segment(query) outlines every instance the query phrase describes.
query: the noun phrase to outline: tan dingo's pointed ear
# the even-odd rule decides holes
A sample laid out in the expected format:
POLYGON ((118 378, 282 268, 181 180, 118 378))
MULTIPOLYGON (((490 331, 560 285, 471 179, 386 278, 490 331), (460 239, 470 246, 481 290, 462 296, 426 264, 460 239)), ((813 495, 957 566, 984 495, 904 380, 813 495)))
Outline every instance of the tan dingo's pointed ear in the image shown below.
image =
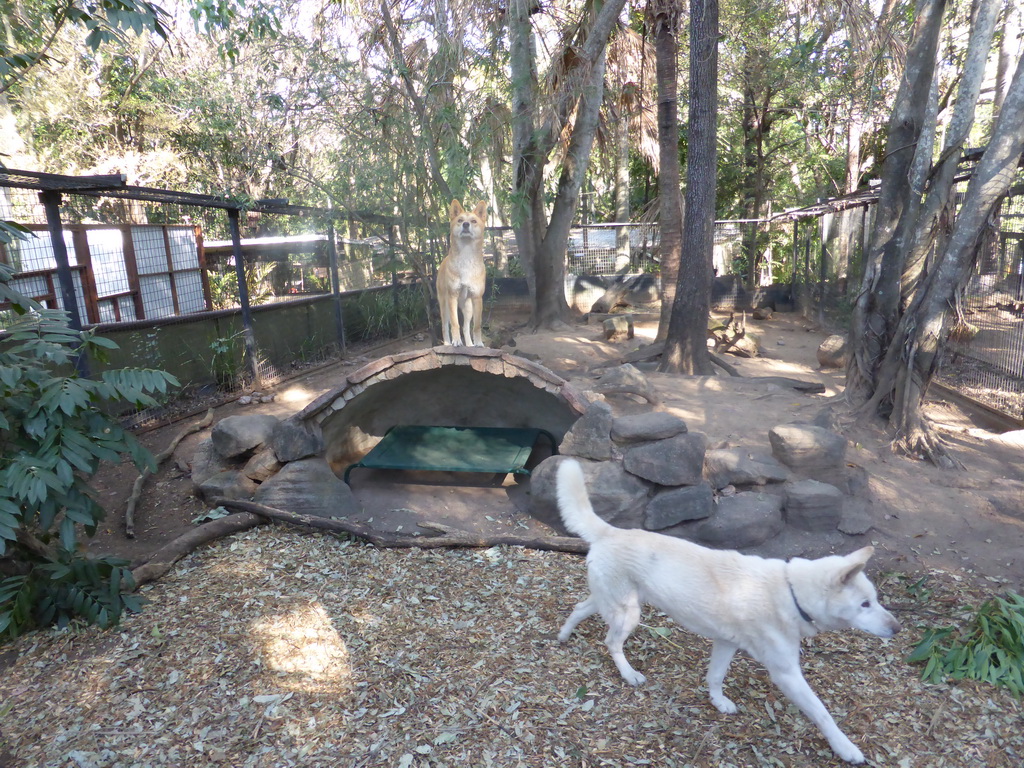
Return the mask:
POLYGON ((456 217, 462 214, 464 210, 459 200, 453 200, 450 207, 450 217, 454 219, 456 217))
POLYGON ((488 204, 486 200, 480 200, 476 205, 473 211, 474 215, 481 219, 482 223, 486 221, 486 216, 487 212, 488 204))

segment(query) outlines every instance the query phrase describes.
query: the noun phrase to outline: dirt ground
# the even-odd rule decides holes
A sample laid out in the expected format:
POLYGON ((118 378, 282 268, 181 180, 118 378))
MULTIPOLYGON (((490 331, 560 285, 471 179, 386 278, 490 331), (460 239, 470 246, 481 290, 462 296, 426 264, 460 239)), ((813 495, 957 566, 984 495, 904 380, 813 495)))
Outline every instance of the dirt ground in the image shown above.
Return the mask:
MULTIPOLYGON (((1024 584, 1024 484, 1024 444, 1001 438, 999 427, 948 402, 933 401, 927 410, 965 470, 949 471, 893 453, 881 425, 859 425, 840 415, 839 427, 850 440, 847 462, 867 470, 875 525, 866 535, 821 537, 785 535, 759 551, 772 556, 818 555, 835 550, 849 551, 867 542, 877 546, 874 567, 908 573, 935 568, 961 572, 968 580, 1002 582, 1019 591, 1024 584)), ((689 378, 647 373, 662 398, 661 409, 683 416, 691 430, 707 433, 710 446, 746 446, 768 448, 768 430, 776 424, 810 420, 826 406, 841 402, 843 372, 819 369, 815 353, 825 333, 797 315, 783 314, 748 325, 761 336, 762 357, 754 359, 729 358, 744 378, 722 376, 689 378), (827 390, 821 395, 806 395, 756 377, 781 376, 822 382, 827 390)), ((475 480, 473 485, 450 485, 363 474, 353 477, 353 487, 365 510, 363 518, 382 530, 409 532, 423 519, 485 531, 548 529, 528 514, 523 484, 475 480)), ((138 561, 190 528, 207 507, 193 496, 187 468, 196 445, 207 431, 182 440, 175 454, 147 484, 136 512, 137 537, 128 540, 123 534, 123 512, 136 474, 133 466, 108 467, 98 475, 96 485, 109 516, 92 549, 138 561)), ((503 334, 512 333, 516 350, 536 355, 541 363, 584 388, 608 366, 653 338, 655 321, 638 321, 636 339, 614 343, 603 340, 599 325, 575 324, 559 331, 527 333, 511 318, 503 318, 503 334)), ((266 391, 275 394, 275 401, 251 406, 232 401, 215 409, 215 420, 243 411, 288 416, 336 385, 341 377, 376 357, 426 345, 424 337, 415 335, 375 348, 357 350, 345 361, 305 373, 266 391)), ((184 427, 202 418, 202 413, 141 434, 140 440, 155 453, 162 451, 184 427)), ((616 414, 649 407, 629 398, 613 399, 616 414)))
MULTIPOLYGON (((556 766, 568 767, 654 765, 666 768, 823 768, 841 765, 815 727, 773 686, 764 669, 741 655, 725 684, 741 712, 724 716, 708 703, 703 677, 710 644, 679 629, 657 611, 649 611, 627 646, 630 659, 650 680, 638 689, 621 682, 603 646, 601 621, 588 621, 563 645, 553 634, 586 589, 585 565, 579 556, 510 546, 469 549, 388 549, 284 526, 262 526, 204 546, 140 592, 146 606, 109 630, 78 626, 29 633, 15 640, 0 658, 0 765, 24 768, 178 768, 182 766, 261 768, 556 766)), ((802 648, 803 671, 843 729, 878 768, 1020 768, 1024 754, 1021 701, 1008 690, 973 680, 922 681, 920 666, 905 662, 926 628, 960 623, 983 598, 1022 584, 1021 450, 952 407, 935 402, 929 409, 967 470, 949 473, 891 453, 881 430, 841 423, 851 443, 847 459, 869 474, 875 527, 860 537, 778 537, 770 554, 792 555, 877 543, 878 557, 868 566, 885 602, 907 629, 888 641, 858 632, 821 634, 802 648)), ((776 423, 811 418, 839 394, 841 376, 816 369, 815 351, 823 334, 792 315, 759 324, 765 355, 736 362, 745 379, 651 376, 665 409, 681 415, 713 445, 767 446, 767 431, 776 423), (766 374, 822 381, 828 391, 813 397, 755 379, 766 374)), ((378 529, 406 529, 425 519, 492 531, 544 526, 523 513, 523 486, 512 483, 451 484, 385 481, 363 473, 353 481, 366 518, 378 529)), ((188 529, 206 508, 192 496, 187 464, 201 435, 193 435, 147 485, 137 514, 138 538, 124 538, 121 516, 136 473, 132 467, 107 467, 97 479, 110 519, 94 547, 138 559, 188 529)), ((582 384, 654 334, 649 322, 633 342, 605 343, 594 326, 577 325, 552 333, 516 335, 516 347, 582 384)), ((341 376, 377 356, 427 343, 413 337, 282 383, 273 402, 250 407, 234 402, 217 408, 217 419, 246 409, 286 416, 337 384, 341 376)), ((156 453, 199 415, 140 435, 156 453)), ((614 400, 616 412, 642 407, 626 399, 614 400)))

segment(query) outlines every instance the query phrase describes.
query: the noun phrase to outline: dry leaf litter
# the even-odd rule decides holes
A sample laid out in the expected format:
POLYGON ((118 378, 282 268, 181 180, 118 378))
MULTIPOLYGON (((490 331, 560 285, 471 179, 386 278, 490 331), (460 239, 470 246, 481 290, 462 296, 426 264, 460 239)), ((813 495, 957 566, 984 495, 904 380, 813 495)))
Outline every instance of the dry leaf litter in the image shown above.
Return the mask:
MULTIPOLYGON (((585 563, 580 557, 514 548, 479 550, 384 550, 338 538, 264 527, 205 548, 185 559, 163 580, 142 590, 149 604, 114 630, 79 629, 35 633, 16 642, 0 684, 2 751, 13 765, 82 768, 213 766, 265 768, 284 766, 502 766, 817 767, 840 765, 816 729, 773 687, 760 665, 738 657, 726 690, 741 708, 736 716, 721 715, 710 705, 702 679, 709 646, 650 610, 626 648, 634 664, 648 676, 648 684, 634 689, 621 681, 603 646, 603 625, 594 618, 584 623, 569 642, 561 646, 553 636, 575 602, 585 595, 585 563)), ((823 635, 804 651, 807 678, 872 765, 914 768, 953 766, 1018 767, 1024 763, 1024 733, 1020 703, 1004 691, 972 682, 926 685, 903 661, 924 622, 946 624, 980 596, 950 574, 933 574, 934 593, 928 602, 912 599, 905 576, 878 576, 882 591, 909 629, 890 642, 857 633, 823 635)))

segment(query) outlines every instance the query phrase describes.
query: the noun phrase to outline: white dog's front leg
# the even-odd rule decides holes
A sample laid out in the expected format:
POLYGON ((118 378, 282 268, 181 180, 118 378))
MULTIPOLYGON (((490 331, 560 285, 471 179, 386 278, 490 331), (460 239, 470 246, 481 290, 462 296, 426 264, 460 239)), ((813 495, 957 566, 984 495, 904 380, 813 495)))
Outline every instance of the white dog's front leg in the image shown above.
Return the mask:
POLYGON ((769 670, 773 681, 782 691, 819 729, 828 741, 834 752, 844 761, 856 764, 865 763, 865 757, 859 748, 843 733, 818 697, 808 685, 798 665, 790 668, 769 670))
POLYGON ((718 710, 725 714, 733 714, 737 712, 737 707, 723 692, 723 683, 734 655, 738 649, 735 645, 722 641, 715 641, 713 644, 706 677, 711 701, 718 710))

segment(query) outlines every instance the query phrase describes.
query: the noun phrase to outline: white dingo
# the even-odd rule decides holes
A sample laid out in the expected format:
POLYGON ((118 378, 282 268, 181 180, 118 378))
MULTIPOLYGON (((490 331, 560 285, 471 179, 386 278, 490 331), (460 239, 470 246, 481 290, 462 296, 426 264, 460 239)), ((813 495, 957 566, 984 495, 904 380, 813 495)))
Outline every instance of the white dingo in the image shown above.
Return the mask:
POLYGON ((713 705, 723 713, 736 713, 737 706, 723 694, 723 681, 735 652, 742 649, 766 667, 775 685, 818 726, 837 756, 850 763, 863 763, 864 755, 841 730, 806 681, 800 667, 800 640, 822 631, 855 628, 886 638, 900 631, 900 623, 878 603, 875 589, 863 570, 874 549, 868 546, 849 555, 786 561, 709 549, 690 542, 649 531, 619 529, 594 514, 585 486, 583 471, 575 460, 563 460, 557 470, 557 499, 565 527, 591 544, 587 559, 590 596, 577 606, 559 632, 558 639, 564 643, 582 620, 599 613, 609 626, 605 642, 622 677, 630 684, 639 685, 646 680, 624 657, 623 644, 640 620, 642 604, 654 605, 686 629, 713 640, 706 680, 713 705))

